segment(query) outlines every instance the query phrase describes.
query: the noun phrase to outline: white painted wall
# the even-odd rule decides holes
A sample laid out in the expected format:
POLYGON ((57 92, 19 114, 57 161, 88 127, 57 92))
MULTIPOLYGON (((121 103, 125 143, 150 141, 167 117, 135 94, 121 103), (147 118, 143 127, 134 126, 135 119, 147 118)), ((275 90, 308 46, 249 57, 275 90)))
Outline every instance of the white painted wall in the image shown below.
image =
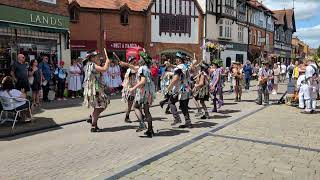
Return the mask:
POLYGON ((224 66, 226 66, 226 60, 229 56, 231 58, 231 62, 235 62, 236 60, 236 54, 243 54, 243 61, 246 62, 247 58, 247 52, 241 51, 226 50, 222 52, 221 53, 221 58, 223 62, 224 66))
MULTIPOLYGON (((193 44, 198 44, 199 42, 199 18, 193 19, 195 18, 192 18, 191 23, 191 35, 189 38, 189 34, 183 34, 179 35, 179 33, 175 34, 173 33, 172 32, 171 37, 169 33, 163 33, 159 34, 159 31, 160 19, 157 15, 156 19, 154 14, 151 17, 151 41, 153 42, 170 43, 193 44)), ((159 12, 159 2, 162 1, 162 13, 166 12, 165 11, 165 0, 156 0, 157 5, 155 7, 154 3, 151 9, 151 12, 155 12, 156 8, 157 8, 157 12, 159 12)), ((182 4, 182 14, 189 14, 189 4, 187 1, 186 6, 186 12, 185 9, 185 2, 181 0, 182 4)), ((191 5, 191 9, 192 15, 195 7, 195 15, 199 17, 199 12, 195 5, 194 7, 194 3, 192 0, 191 5)), ((166 9, 167 14, 169 14, 170 12, 169 5, 170 1, 168 0, 167 0, 166 9)), ((179 11, 180 1, 176 1, 177 3, 177 10, 176 14, 180 14, 179 11)), ((174 1, 172 1, 172 9, 171 14, 175 14, 174 1)))
POLYGON ((66 39, 65 40, 66 36, 65 38, 64 34, 61 34, 61 59, 58 59, 58 61, 63 60, 65 63, 65 67, 69 67, 71 64, 71 51, 70 49, 66 49, 66 43, 64 43, 66 39))

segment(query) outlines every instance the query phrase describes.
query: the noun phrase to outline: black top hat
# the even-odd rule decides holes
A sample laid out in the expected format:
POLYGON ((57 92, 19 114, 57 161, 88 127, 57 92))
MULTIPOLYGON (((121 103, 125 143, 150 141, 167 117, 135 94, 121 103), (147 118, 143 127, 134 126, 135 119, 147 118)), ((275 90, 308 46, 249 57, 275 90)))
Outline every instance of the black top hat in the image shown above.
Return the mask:
POLYGON ((92 57, 97 56, 101 53, 97 50, 91 50, 93 51, 89 51, 87 54, 86 59, 90 59, 92 57))
POLYGON ((135 59, 136 61, 136 57, 132 56, 129 56, 128 59, 129 64, 130 63, 134 61, 135 59))

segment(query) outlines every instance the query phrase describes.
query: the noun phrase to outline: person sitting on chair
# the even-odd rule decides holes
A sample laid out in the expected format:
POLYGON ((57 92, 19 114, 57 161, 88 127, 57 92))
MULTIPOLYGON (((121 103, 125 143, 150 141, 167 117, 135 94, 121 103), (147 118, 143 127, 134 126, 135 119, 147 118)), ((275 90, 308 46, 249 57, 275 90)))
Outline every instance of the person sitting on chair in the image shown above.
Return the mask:
POLYGON ((14 82, 12 78, 13 77, 7 76, 2 80, 2 84, 0 92, 0 97, 5 98, 12 99, 14 100, 12 104, 11 104, 13 109, 17 110, 21 110, 31 108, 31 103, 26 98, 26 94, 25 94, 23 89, 20 91, 14 88, 14 82))

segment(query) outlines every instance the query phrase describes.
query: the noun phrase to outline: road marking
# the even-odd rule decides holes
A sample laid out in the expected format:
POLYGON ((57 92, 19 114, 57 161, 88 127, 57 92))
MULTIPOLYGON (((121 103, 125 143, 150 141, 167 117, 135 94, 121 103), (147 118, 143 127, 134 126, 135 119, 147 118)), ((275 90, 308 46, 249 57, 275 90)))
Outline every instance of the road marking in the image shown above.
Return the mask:
POLYGON ((232 119, 213 128, 196 136, 190 140, 188 140, 175 146, 161 152, 157 154, 139 161, 129 167, 124 168, 116 173, 106 178, 101 175, 93 179, 98 179, 113 180, 121 178, 133 172, 138 170, 143 167, 164 157, 185 147, 203 138, 208 136, 212 133, 216 132, 224 128, 242 120, 258 112, 263 110, 270 106, 263 106, 258 109, 247 113, 237 118, 232 120, 232 119))
POLYGON ((308 151, 317 152, 319 153, 320 151, 320 149, 312 148, 301 146, 286 144, 270 141, 266 141, 255 139, 246 138, 242 137, 230 136, 214 134, 209 133, 208 136, 211 136, 223 138, 237 140, 249 142, 258 143, 268 145, 270 145, 282 147, 295 149, 308 151))

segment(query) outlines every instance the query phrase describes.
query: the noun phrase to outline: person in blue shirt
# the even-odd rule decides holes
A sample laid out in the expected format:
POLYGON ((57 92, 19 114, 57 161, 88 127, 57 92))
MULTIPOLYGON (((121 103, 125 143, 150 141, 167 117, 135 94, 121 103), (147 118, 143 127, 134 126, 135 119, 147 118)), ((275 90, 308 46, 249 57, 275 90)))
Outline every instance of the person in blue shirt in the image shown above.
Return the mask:
POLYGON ((67 73, 65 69, 64 68, 64 61, 61 60, 60 62, 60 66, 56 68, 55 72, 54 73, 57 86, 57 100, 66 100, 66 98, 64 96, 65 85, 66 81, 67 73))
POLYGON ((42 76, 42 80, 43 96, 43 101, 48 102, 49 102, 48 96, 50 88, 50 81, 52 77, 51 72, 50 66, 48 62, 49 61, 47 56, 43 56, 43 60, 40 65, 40 68, 42 76))
POLYGON ((248 90, 249 90, 251 77, 253 69, 251 65, 250 61, 247 61, 243 68, 244 77, 245 81, 245 89, 248 90))

